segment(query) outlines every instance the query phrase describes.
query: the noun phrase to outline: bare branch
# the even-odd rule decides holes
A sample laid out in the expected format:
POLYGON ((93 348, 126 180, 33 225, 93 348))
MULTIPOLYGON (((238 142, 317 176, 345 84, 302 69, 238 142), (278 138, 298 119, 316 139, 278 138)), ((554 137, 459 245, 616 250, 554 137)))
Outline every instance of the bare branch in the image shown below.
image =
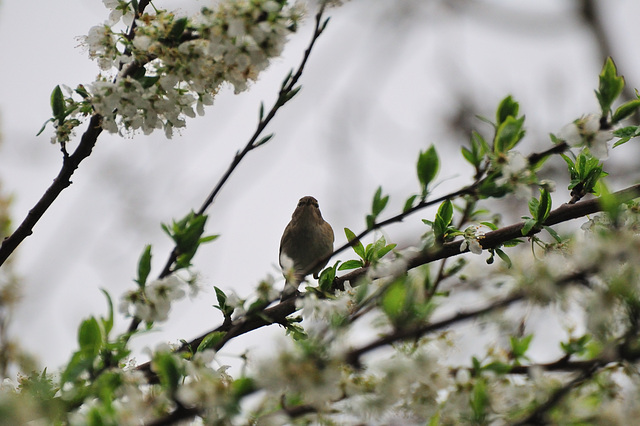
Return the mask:
POLYGON ((6 261, 24 239, 31 235, 36 224, 63 190, 72 184, 71 177, 82 161, 90 155, 102 130, 100 123, 102 118, 99 114, 94 114, 91 118, 87 129, 83 135, 79 145, 71 155, 67 155, 63 157, 63 164, 56 178, 37 203, 29 212, 23 221, 11 235, 4 239, 0 247, 0 266, 6 261))

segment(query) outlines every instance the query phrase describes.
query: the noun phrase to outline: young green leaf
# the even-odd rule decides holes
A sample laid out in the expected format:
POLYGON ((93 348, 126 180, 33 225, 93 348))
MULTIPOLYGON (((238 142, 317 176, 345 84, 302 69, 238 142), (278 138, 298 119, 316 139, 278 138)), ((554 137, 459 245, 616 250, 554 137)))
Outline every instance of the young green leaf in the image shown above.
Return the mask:
POLYGON ((552 200, 549 192, 545 189, 540 189, 541 194, 540 201, 538 205, 537 214, 535 217, 540 224, 544 223, 547 219, 551 209, 552 200))
POLYGON ((152 256, 151 251, 151 245, 146 245, 144 250, 139 260, 138 265, 138 276, 136 280, 135 280, 141 289, 144 289, 149 274, 151 269, 151 260, 152 256))
POLYGON ((98 322, 95 318, 95 316, 81 322, 78 333, 78 340, 80 351, 86 356, 96 356, 101 348, 102 346, 102 334, 98 322))
POLYGON ((496 154, 501 153, 505 153, 515 147, 524 136, 523 124, 524 124, 525 117, 516 118, 512 116, 508 116, 497 128, 494 140, 494 151, 496 154))
POLYGON ((114 316, 113 303, 111 298, 108 292, 104 289, 100 289, 106 297, 108 306, 108 314, 107 318, 101 318, 102 325, 104 329, 105 338, 108 338, 109 334, 113 327, 114 321, 114 316))
POLYGON ((339 266, 338 270, 340 271, 360 268, 364 266, 364 264, 362 260, 349 260, 344 262, 339 266))
POLYGON ((259 140, 254 143, 253 146, 255 148, 259 147, 259 146, 263 145, 269 141, 274 137, 274 134, 272 133, 263 137, 259 140))
POLYGON ((498 127, 509 117, 516 118, 518 114, 519 108, 518 102, 514 101, 511 95, 509 95, 501 101, 498 107, 496 114, 496 118, 498 127))
MULTIPOLYGON (((352 247, 354 251, 360 258, 364 258, 365 252, 363 245, 360 241, 361 240, 357 240, 353 245, 352 243, 352 247)), ((347 241, 350 243, 354 242, 355 239, 356 241, 356 237, 355 233, 348 228, 345 227, 344 230, 347 241)))
POLYGON ((640 99, 636 99, 625 103, 616 109, 612 117, 612 124, 615 124, 620 121, 630 116, 636 112, 640 106, 640 99))
POLYGON ((225 336, 227 332, 215 331, 206 335, 197 348, 196 352, 201 352, 205 350, 214 348, 218 343, 220 343, 225 336))
POLYGON ((61 124, 64 120, 66 116, 65 111, 65 103, 64 96, 61 89, 58 84, 54 89, 51 95, 51 105, 54 118, 61 124))
POLYGON ((599 88, 596 92, 596 96, 600 104, 603 117, 607 117, 609 114, 613 103, 618 97, 622 91, 624 86, 624 79, 622 76, 618 76, 616 67, 611 57, 607 57, 606 61, 599 76, 599 88))
POLYGON ((508 268, 511 268, 512 266, 512 262, 508 255, 502 250, 498 248, 495 249, 495 252, 500 258, 502 260, 506 263, 508 268))
POLYGON ((176 390, 182 378, 181 370, 176 360, 172 354, 165 352, 155 353, 155 356, 152 362, 154 366, 154 370, 158 375, 161 385, 171 394, 176 390))
POLYGON ((388 194, 382 198, 382 188, 383 187, 379 186, 374 196, 372 204, 372 214, 377 217, 387 205, 389 198, 388 194))
POLYGON ((384 313, 388 316, 391 321, 395 323, 404 313, 407 295, 407 289, 404 282, 402 280, 398 280, 389 287, 384 294, 381 301, 381 306, 384 313))
POLYGON ((452 220, 453 216, 453 205, 451 201, 447 198, 440 206, 436 215, 441 218, 445 226, 449 226, 452 220))
POLYGON ((422 199, 426 198, 428 186, 436 176, 439 170, 439 159, 436 151, 434 145, 431 145, 426 151, 420 152, 417 164, 417 175, 422 188, 422 199))
POLYGON ((405 213, 412 209, 414 204, 415 200, 418 196, 417 194, 414 194, 407 199, 403 208, 402 213, 405 213))
POLYGON ((185 17, 178 19, 174 21, 170 31, 167 38, 171 41, 179 41, 186 28, 188 21, 189 20, 185 17))

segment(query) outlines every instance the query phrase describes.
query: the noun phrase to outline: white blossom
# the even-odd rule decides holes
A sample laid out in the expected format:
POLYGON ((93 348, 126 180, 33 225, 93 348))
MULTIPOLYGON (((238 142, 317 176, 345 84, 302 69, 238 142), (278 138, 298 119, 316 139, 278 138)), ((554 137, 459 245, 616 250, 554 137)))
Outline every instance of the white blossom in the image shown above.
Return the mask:
POLYGON ((501 163, 501 172, 502 174, 495 182, 497 186, 503 186, 507 185, 515 194, 517 198, 526 200, 530 199, 532 195, 532 191, 529 184, 530 179, 532 175, 529 169, 529 162, 522 154, 517 151, 511 151, 507 154, 505 163, 501 163))
POLYGON ((461 243, 460 247, 460 251, 463 252, 468 249, 474 254, 481 254, 483 249, 481 244, 479 240, 483 237, 485 233, 488 228, 483 225, 473 225, 466 228, 463 235, 464 238, 461 243))
POLYGON ((600 120, 600 116, 595 114, 590 114, 578 119, 562 128, 559 133, 559 137, 564 140, 571 146, 582 146, 587 147, 593 156, 600 159, 606 159, 608 156, 608 147, 607 142, 613 138, 613 130, 601 130, 600 120))
POLYGON ((201 14, 188 20, 188 30, 197 37, 174 41, 167 39, 177 19, 174 14, 164 11, 143 15, 137 22, 135 37, 130 41, 121 33, 112 28, 121 19, 127 26, 132 13, 130 3, 116 0, 104 0, 105 5, 113 11, 108 23, 93 27, 85 39, 90 57, 97 60, 105 75, 86 87, 91 96, 88 100, 96 112, 103 117, 102 128, 112 133, 141 131, 146 134, 162 128, 169 139, 176 129, 186 126, 185 118, 204 114, 204 105, 212 105, 214 97, 225 83, 230 84, 236 93, 244 91, 269 64, 270 59, 280 55, 287 37, 301 18, 302 10, 299 2, 290 7, 271 0, 252 1, 232 0, 219 3, 215 9, 203 9, 201 14), (269 13, 269 19, 262 18, 265 12, 269 13), (137 72, 133 74, 131 67, 137 67, 137 72), (114 82, 113 73, 119 74, 114 82))

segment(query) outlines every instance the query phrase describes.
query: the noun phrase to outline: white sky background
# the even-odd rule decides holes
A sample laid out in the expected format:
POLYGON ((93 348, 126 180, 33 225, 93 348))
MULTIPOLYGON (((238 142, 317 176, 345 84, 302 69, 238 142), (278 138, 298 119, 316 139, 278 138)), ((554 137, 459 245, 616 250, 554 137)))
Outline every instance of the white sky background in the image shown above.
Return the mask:
MULTIPOLYGON (((166 341, 188 340, 221 324, 212 286, 246 296, 268 272, 279 277, 276 267, 279 239, 300 196, 314 195, 336 234, 336 246, 344 242, 344 226, 360 232, 378 184, 392 197, 386 213, 398 213, 408 196, 419 190, 413 165, 420 150, 435 142, 444 165, 438 178, 445 180, 435 191, 438 196, 470 182, 472 171, 458 160, 460 145, 468 139, 452 132, 450 123, 462 101, 470 107, 465 116, 478 130, 489 131, 473 114, 492 116, 498 101, 512 93, 526 115, 528 135, 518 148, 525 154, 551 146, 546 135, 583 114, 599 110, 593 91, 602 62, 594 37, 576 15, 576 1, 504 1, 354 0, 330 12, 331 22, 315 48, 302 80, 303 91, 281 111, 267 130, 277 134, 272 141, 247 156, 209 211, 208 233, 222 233, 221 239, 202 247, 193 262, 205 289, 197 298, 176 305, 162 331, 134 339, 137 348, 166 341)), ((247 92, 237 96, 226 88, 202 117, 188 120, 188 127, 169 141, 161 134, 123 138, 102 133, 92 155, 82 163, 66 189, 12 258, 24 284, 24 298, 15 317, 11 333, 46 366, 54 368, 67 361, 75 347, 76 330, 82 318, 106 313, 106 303, 98 288, 108 289, 116 305, 121 294, 135 286, 136 263, 145 244, 153 244, 153 275, 158 275, 172 247, 159 225, 199 207, 255 128, 261 99, 269 108, 286 73, 298 64, 310 37, 312 18, 291 39, 285 51, 247 92)), ((50 114, 49 95, 56 84, 90 83, 99 71, 76 39, 108 17, 100 0, 52 0, 31 2, 2 0, 0 4, 0 50, 3 58, 0 70, 0 177, 4 191, 14 195, 13 216, 17 225, 41 196, 59 170, 62 158, 58 147, 49 143, 51 127, 40 137, 34 136, 50 114)), ((639 3, 632 0, 599 1, 610 37, 614 42, 614 57, 629 86, 640 87, 640 58, 637 54, 639 3)), ((605 168, 629 182, 638 178, 638 152, 633 141, 612 153, 620 162, 605 168)), ((387 239, 404 246, 416 243, 424 229, 419 218, 431 216, 425 212, 386 230, 387 239)), ((224 350, 236 355, 247 344, 260 352, 281 329, 254 332, 224 350)), ((157 7, 185 7, 186 1, 157 1, 157 7)), ((556 196, 559 203, 567 199, 563 180, 556 196)), ((118 315, 117 328, 124 331, 129 321, 118 315)), ((206 1, 192 1, 195 8, 210 4, 206 1)), ((511 212, 518 218, 524 211, 511 212)))

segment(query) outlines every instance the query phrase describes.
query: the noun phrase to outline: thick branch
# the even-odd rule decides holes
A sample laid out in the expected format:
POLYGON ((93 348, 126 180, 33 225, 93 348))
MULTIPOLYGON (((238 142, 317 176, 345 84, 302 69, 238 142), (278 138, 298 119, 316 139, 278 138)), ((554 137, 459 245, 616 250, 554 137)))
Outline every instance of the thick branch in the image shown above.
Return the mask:
MULTIPOLYGON (((205 333, 179 348, 179 352, 197 348, 206 336, 213 332, 226 332, 225 337, 213 348, 218 351, 231 339, 259 328, 275 323, 282 324, 286 323, 286 317, 296 311, 295 302, 298 296, 294 296, 272 307, 247 317, 243 317, 205 333)), ((546 225, 552 225, 594 213, 601 210, 599 199, 591 199, 571 205, 565 204, 550 213, 546 225)), ((423 334, 448 325, 471 318, 520 300, 525 296, 517 294, 482 309, 459 314, 447 320, 425 326, 420 330, 403 331, 409 338, 421 333, 423 334)), ((521 231, 523 224, 519 223, 485 234, 481 242, 484 249, 493 248, 515 238, 522 237, 521 231)), ((409 262, 408 270, 423 264, 464 253, 460 251, 460 241, 456 241, 444 244, 439 250, 425 253, 409 262)), ((344 288, 344 284, 347 280, 355 285, 357 280, 365 274, 368 268, 361 268, 335 279, 333 288, 344 288)), ((640 196, 640 183, 621 191, 615 193, 621 203, 640 196)), ((388 343, 384 342, 375 344, 357 354, 352 355, 356 361, 360 354, 388 343)), ((140 364, 138 369, 150 373, 150 363, 140 364)), ((404 335, 398 334, 395 340, 402 339, 404 335)), ((151 374, 150 380, 157 380, 151 374)), ((577 275, 570 279, 577 280, 577 275)))
MULTIPOLYGON (((602 210, 598 197, 573 204, 564 204, 552 211, 544 225, 550 226, 598 212, 602 210)), ((465 251, 460 250, 461 241, 454 241, 443 244, 439 249, 426 251, 409 261, 409 270, 427 263, 469 252, 468 247, 465 251)), ((497 248, 506 242, 518 238, 522 238, 522 229, 525 223, 518 223, 486 233, 479 241, 483 249, 497 248)), ((335 279, 333 288, 344 289, 344 283, 348 281, 354 286, 356 281, 365 274, 368 268, 360 268, 335 279)), ((640 196, 640 184, 638 184, 614 193, 620 203, 629 201, 640 196)), ((535 229, 530 235, 541 231, 535 229)))
POLYGON ((0 247, 0 266, 5 262, 23 240, 32 234, 33 228, 62 191, 71 184, 71 177, 82 161, 90 155, 99 135, 102 132, 100 115, 94 114, 89 121, 89 125, 82 137, 80 143, 72 155, 65 156, 61 169, 51 185, 14 232, 3 241, 0 247))

